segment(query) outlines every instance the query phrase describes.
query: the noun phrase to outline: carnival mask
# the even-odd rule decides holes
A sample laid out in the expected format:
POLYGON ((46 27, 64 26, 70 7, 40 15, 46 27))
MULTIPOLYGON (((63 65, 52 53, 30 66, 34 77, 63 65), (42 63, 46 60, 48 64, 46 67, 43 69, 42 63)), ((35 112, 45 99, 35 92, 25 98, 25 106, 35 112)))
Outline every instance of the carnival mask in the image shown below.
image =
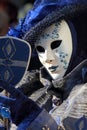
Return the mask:
POLYGON ((39 58, 41 62, 47 70, 51 76, 53 80, 54 79, 59 79, 63 77, 66 72, 69 65, 70 59, 71 59, 72 51, 72 36, 71 31, 69 27, 68 22, 67 22, 64 20, 60 21, 62 22, 58 22, 53 24, 44 30, 44 31, 40 36, 36 42, 36 48, 39 58))

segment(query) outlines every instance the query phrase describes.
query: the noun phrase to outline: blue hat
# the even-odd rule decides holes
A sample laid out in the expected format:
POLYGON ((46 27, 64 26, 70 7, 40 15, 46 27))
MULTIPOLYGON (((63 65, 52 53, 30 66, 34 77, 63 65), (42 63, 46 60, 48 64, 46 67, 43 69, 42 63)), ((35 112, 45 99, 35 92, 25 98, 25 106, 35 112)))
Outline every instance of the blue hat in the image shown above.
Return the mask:
MULTIPOLYGON (((22 38, 24 36, 26 37, 28 31, 28 35, 31 36, 32 36, 32 38, 37 39, 34 37, 37 35, 39 35, 35 33, 37 33, 38 29, 39 31, 38 33, 40 34, 40 31, 41 31, 45 28, 44 27, 50 26, 53 23, 58 21, 61 18, 70 16, 73 17, 74 15, 74 14, 78 13, 78 14, 86 10, 87 10, 87 1, 85 0, 36 0, 34 4, 34 6, 32 10, 28 12, 26 16, 25 17, 25 18, 19 20, 19 23, 15 28, 13 27, 12 26, 8 32, 8 35, 17 37, 22 38), (39 25, 40 26, 40 30, 39 29, 39 25), (44 24, 45 22, 45 26, 44 24), (35 36, 33 35, 35 34, 35 36)), ((24 38, 30 42, 31 40, 32 42, 31 38, 28 37, 29 38, 24 38)))
POLYGON ((34 43, 41 32, 44 31, 45 28, 56 22, 57 22, 62 19, 76 19, 76 17, 82 17, 80 16, 84 14, 84 11, 87 15, 87 1, 85 0, 36 0, 35 5, 34 3, 34 8, 26 15, 23 25, 22 29, 23 29, 24 32, 25 30, 24 39, 33 44, 34 43))

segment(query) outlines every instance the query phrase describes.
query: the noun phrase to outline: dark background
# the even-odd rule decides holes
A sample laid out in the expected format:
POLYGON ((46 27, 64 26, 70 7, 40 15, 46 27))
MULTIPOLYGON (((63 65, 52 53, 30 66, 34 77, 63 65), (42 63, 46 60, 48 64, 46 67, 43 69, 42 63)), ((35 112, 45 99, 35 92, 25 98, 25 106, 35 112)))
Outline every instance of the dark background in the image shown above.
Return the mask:
MULTIPOLYGON (((13 26, 18 23, 18 22, 20 18, 24 18, 24 17, 29 10, 31 10, 35 1, 36 0, 0 0, 0 12, 3 13, 4 11, 4 15, 8 15, 7 17, 9 17, 8 21, 9 19, 9 25, 7 26, 13 26)), ((1 22, 4 23, 2 22, 8 20, 4 17, 6 16, 2 16, 2 14, 0 14, 0 19, 4 20, 1 22)), ((2 28, 2 25, 1 26, 2 28)), ((3 34, 4 36, 4 33, 3 34)))
POLYGON ((20 7, 24 6, 24 4, 28 3, 32 3, 33 4, 35 0, 9 0, 11 1, 19 7, 17 8, 22 8, 20 7))

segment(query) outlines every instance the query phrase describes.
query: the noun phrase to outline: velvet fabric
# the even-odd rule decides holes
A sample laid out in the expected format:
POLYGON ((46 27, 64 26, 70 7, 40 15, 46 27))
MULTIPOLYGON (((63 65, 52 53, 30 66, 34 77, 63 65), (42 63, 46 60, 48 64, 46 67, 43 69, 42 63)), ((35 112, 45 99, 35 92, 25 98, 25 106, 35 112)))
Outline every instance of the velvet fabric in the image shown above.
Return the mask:
POLYGON ((17 125, 17 126, 23 122, 24 126, 27 126, 24 128, 27 128, 31 122, 35 119, 42 110, 40 107, 39 108, 37 104, 30 99, 25 96, 20 90, 16 89, 12 86, 7 83, 2 81, 1 79, 0 81, 0 85, 11 94, 11 97, 10 98, 3 96, 5 97, 0 96, 0 103, 1 103, 6 107, 10 108, 11 114, 11 119, 13 123, 17 125), (28 122, 26 122, 26 118, 28 118, 28 122))
MULTIPOLYGON (((36 25, 45 18, 45 17, 53 12, 61 12, 61 13, 61 16, 62 14, 61 10, 62 11, 63 8, 66 8, 66 12, 67 11, 69 6, 79 5, 79 4, 82 5, 80 4, 84 5, 87 4, 87 1, 85 0, 54 0, 56 1, 52 0, 48 1, 49 0, 36 0, 34 4, 34 6, 31 11, 28 12, 26 16, 22 19, 19 20, 19 24, 14 28, 15 27, 10 28, 9 32, 8 30, 8 35, 12 36, 16 36, 17 37, 22 38, 23 35, 33 27, 36 25)), ((71 10, 70 12, 67 13, 70 13, 71 15, 71 10)))

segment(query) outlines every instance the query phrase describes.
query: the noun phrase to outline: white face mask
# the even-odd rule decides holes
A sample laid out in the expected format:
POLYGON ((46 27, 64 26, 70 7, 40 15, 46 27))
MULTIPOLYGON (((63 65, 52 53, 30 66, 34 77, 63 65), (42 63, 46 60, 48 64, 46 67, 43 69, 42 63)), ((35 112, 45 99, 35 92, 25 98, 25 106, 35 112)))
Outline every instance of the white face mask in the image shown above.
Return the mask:
POLYGON ((47 70, 53 79, 55 79, 63 77, 67 69, 71 58, 72 52, 72 37, 70 29, 68 23, 64 20, 63 19, 60 23, 56 23, 51 25, 50 27, 46 28, 46 29, 40 36, 36 43, 36 48, 39 58, 41 62, 47 70))

